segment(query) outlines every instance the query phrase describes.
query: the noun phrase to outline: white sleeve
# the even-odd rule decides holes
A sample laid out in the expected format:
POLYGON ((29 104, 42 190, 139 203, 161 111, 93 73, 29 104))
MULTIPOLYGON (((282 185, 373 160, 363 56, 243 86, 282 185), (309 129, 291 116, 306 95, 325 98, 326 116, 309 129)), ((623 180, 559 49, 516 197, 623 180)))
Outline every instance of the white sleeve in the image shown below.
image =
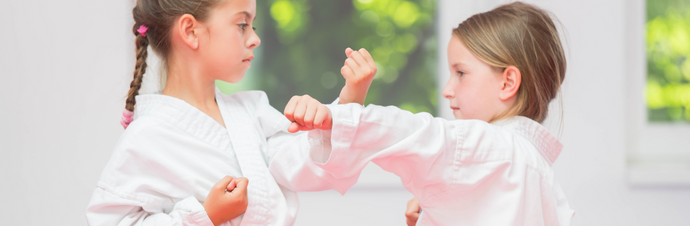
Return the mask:
POLYGON ((329 145, 330 131, 317 131, 313 133, 300 132, 294 133, 290 133, 286 130, 291 123, 284 115, 269 104, 267 97, 263 94, 259 99, 256 111, 257 118, 265 136, 267 141, 267 153, 269 165, 269 170, 278 184, 291 190, 299 192, 304 191, 320 191, 332 189, 343 193, 354 184, 347 181, 338 180, 329 173, 317 166, 311 161, 310 154, 310 150, 317 148, 330 150, 330 146, 327 147, 323 145, 329 145))
POLYGON ((276 181, 281 185, 293 191, 320 191, 332 189, 344 194, 346 190, 350 188, 356 182, 340 180, 330 173, 319 167, 311 160, 310 149, 331 149, 323 146, 328 144, 328 141, 323 141, 322 137, 328 137, 324 131, 317 131, 314 133, 298 132, 297 134, 293 134, 286 132, 281 132, 277 133, 268 139, 269 149, 274 153, 269 164, 269 170, 276 181), (320 134, 315 137, 314 134, 320 134))
POLYGON ((212 222, 208 216, 203 206, 193 197, 186 198, 177 202, 169 213, 160 212, 156 213, 144 211, 144 208, 149 204, 139 201, 134 197, 121 197, 99 186, 94 192, 86 213, 87 225, 122 225, 153 226, 189 226, 193 225, 197 226, 213 226, 212 222))
POLYGON ((323 169, 331 173, 340 180, 356 183, 361 171, 370 160, 387 171, 394 173, 401 178, 404 185, 414 194, 418 196, 431 195, 448 189, 454 176, 453 167, 459 156, 457 149, 459 142, 455 124, 450 121, 434 117, 427 113, 413 114, 395 107, 386 107, 370 105, 365 108, 357 104, 347 104, 329 106, 333 115, 333 126, 330 142, 331 149, 325 148, 315 148, 311 150, 312 160, 323 169))

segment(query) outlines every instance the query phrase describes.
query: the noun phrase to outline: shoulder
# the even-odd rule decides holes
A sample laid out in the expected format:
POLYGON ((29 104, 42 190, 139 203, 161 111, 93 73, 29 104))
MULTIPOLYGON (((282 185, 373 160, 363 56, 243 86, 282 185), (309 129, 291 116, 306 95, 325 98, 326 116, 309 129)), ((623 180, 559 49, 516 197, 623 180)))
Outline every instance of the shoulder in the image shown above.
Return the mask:
POLYGON ((551 170, 550 165, 542 153, 554 151, 552 150, 540 150, 549 147, 541 147, 544 143, 535 141, 537 134, 541 136, 547 136, 541 133, 534 134, 524 132, 531 129, 524 126, 524 120, 517 118, 505 124, 499 123, 491 124, 483 121, 475 120, 456 120, 456 131, 458 131, 458 138, 460 145, 464 151, 471 153, 468 157, 471 157, 474 162, 480 163, 501 161, 502 162, 507 162, 514 166, 528 167, 540 172, 548 174, 551 170))
POLYGON ((184 133, 180 133, 178 129, 163 121, 151 116, 143 116, 132 122, 122 134, 116 144, 109 160, 101 175, 101 183, 110 184, 110 185, 119 184, 117 181, 123 177, 129 177, 133 178, 146 174, 148 170, 155 166, 161 165, 161 157, 171 155, 178 142, 183 142, 190 139, 184 133))
POLYGON ((483 143, 509 143, 513 139, 514 135, 511 131, 503 127, 488 123, 484 121, 471 119, 472 120, 455 119, 447 122, 452 125, 460 138, 469 144, 473 144, 477 145, 483 143))
POLYGON ((236 112, 239 111, 244 111, 254 120, 256 120, 257 125, 263 132, 264 137, 269 137, 282 130, 286 130, 290 123, 280 110, 279 111, 270 105, 267 95, 264 91, 252 90, 254 91, 245 91, 233 93, 232 95, 220 94, 228 110, 236 112))
POLYGON ((448 122, 454 127, 457 138, 459 151, 463 152, 463 162, 482 163, 501 161, 514 162, 521 151, 525 149, 523 139, 512 131, 501 126, 492 124, 479 120, 452 120, 448 122))
POLYGON ((252 90, 250 91, 246 91, 236 92, 230 95, 225 94, 220 92, 219 96, 221 96, 223 100, 226 104, 236 105, 238 104, 242 106, 255 109, 259 106, 264 105, 268 105, 269 103, 267 95, 264 91, 256 90, 252 90))
POLYGON ((234 112, 240 111, 244 111, 254 118, 258 118, 260 120, 267 117, 272 118, 278 117, 279 118, 283 118, 282 113, 278 111, 270 105, 268 98, 265 92, 256 90, 246 91, 238 92, 228 95, 221 93, 219 95, 227 109, 234 112))
POLYGON ((159 119, 151 116, 142 116, 136 120, 123 132, 115 146, 108 162, 102 172, 97 187, 122 198, 150 204, 154 206, 164 206, 170 205, 172 194, 186 188, 174 183, 188 179, 189 175, 186 170, 197 163, 192 152, 188 152, 184 150, 204 151, 206 146, 199 144, 198 139, 159 119))
POLYGON ((132 122, 122 134, 118 142, 117 147, 135 146, 152 143, 157 143, 162 138, 170 136, 173 134, 178 134, 179 129, 164 120, 161 119, 152 115, 145 115, 138 118, 132 122))

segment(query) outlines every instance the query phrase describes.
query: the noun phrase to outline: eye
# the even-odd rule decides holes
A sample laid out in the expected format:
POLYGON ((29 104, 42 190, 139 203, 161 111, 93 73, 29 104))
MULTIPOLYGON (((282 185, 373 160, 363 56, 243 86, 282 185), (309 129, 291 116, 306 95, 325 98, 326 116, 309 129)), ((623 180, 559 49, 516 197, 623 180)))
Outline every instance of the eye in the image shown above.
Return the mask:
POLYGON ((237 25, 241 28, 240 29, 244 31, 247 26, 249 26, 249 24, 245 23, 241 24, 239 24, 237 25))
POLYGON ((465 72, 461 71, 457 71, 457 73, 461 76, 465 75, 465 72))

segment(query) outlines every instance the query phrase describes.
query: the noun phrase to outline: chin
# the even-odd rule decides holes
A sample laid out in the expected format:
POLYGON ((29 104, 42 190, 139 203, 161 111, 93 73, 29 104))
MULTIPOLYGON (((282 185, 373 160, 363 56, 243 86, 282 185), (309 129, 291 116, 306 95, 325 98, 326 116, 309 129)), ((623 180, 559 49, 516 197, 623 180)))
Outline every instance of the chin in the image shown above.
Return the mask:
POLYGON ((222 80, 229 83, 237 83, 241 81, 245 75, 245 74, 243 71, 242 73, 236 74, 234 74, 227 76, 223 79, 222 80))

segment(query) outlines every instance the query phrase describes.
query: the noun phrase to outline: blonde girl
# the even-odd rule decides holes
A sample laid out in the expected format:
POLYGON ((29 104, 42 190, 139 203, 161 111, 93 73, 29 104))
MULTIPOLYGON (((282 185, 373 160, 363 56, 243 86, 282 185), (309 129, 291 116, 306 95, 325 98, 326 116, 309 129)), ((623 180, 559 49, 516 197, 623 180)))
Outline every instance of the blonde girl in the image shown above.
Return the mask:
MULTIPOLYGON (((138 0, 133 10, 136 51, 136 63, 122 122, 125 128, 98 182, 87 209, 86 217, 89 225, 292 225, 299 206, 295 191, 310 191, 334 189, 342 192, 352 185, 336 179, 309 161, 309 144, 321 142, 302 133, 293 134, 286 132, 290 122, 279 112, 269 105, 266 95, 260 91, 239 92, 229 96, 221 93, 215 88, 215 80, 239 82, 251 64, 254 49, 261 43, 252 26, 256 13, 255 0, 138 0), (166 83, 161 93, 138 95, 147 66, 146 61, 149 46, 161 58, 165 69, 166 83)), ((340 102, 362 102, 369 83, 360 83, 364 86, 345 85, 340 102)), ((349 72, 358 71, 356 64, 374 64, 366 50, 346 51, 351 58, 343 68, 349 72)))
MULTIPOLYGON (((407 215, 409 225, 532 225, 569 225, 574 213, 557 183, 551 166, 562 151, 562 145, 541 123, 546 119, 549 104, 556 96, 566 73, 566 63, 563 50, 556 27, 548 13, 534 6, 519 2, 514 2, 470 17, 453 30, 453 36, 448 45, 448 60, 451 76, 441 94, 448 100, 456 120, 445 120, 426 113, 415 114, 395 108, 371 105, 364 107, 354 104, 329 106, 327 111, 312 113, 324 115, 325 121, 332 121, 329 143, 312 147, 312 160, 321 168, 344 180, 355 180, 369 160, 401 177, 403 184, 417 199, 410 202, 407 215)), ((292 121, 301 115, 300 102, 309 101, 309 97, 299 97, 289 103, 285 113, 292 121)))

